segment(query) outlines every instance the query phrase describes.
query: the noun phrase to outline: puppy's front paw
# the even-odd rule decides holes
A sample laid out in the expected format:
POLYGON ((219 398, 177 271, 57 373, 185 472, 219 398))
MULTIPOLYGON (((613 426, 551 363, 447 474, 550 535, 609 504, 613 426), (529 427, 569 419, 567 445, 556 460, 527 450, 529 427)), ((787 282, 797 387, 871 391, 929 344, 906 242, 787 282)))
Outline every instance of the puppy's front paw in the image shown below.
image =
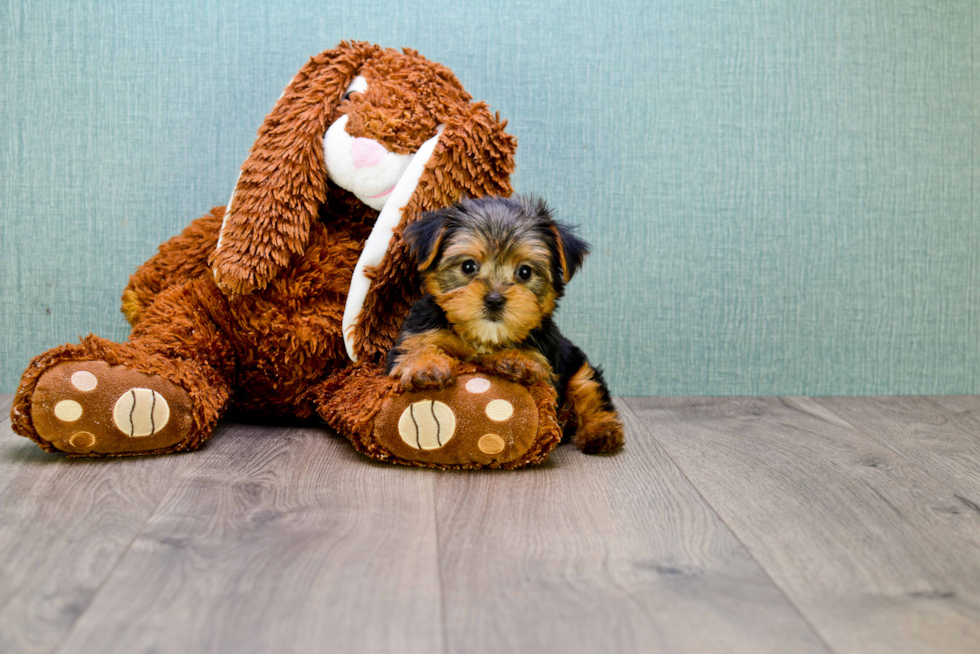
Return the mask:
POLYGON ((518 350, 512 349, 493 353, 483 358, 480 363, 489 370, 511 381, 526 385, 530 385, 550 379, 552 373, 549 367, 527 354, 518 350))
POLYGON ((398 364, 392 371, 391 376, 398 378, 406 391, 413 391, 425 389, 444 388, 455 382, 457 374, 455 360, 443 355, 429 355, 422 357, 416 357, 411 360, 398 364))

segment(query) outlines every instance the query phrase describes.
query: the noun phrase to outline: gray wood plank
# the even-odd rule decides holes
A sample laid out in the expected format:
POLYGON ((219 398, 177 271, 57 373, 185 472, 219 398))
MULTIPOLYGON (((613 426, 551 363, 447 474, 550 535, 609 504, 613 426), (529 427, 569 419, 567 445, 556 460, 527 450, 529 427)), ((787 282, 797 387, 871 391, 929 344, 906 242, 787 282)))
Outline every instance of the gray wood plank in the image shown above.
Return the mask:
MULTIPOLYGON (((813 402, 824 407, 846 421, 856 429, 928 475, 946 489, 944 500, 924 507, 944 523, 945 528, 955 532, 980 549, 980 418, 980 397, 901 397, 843 398, 815 398, 813 402)), ((878 461, 869 465, 882 465, 878 461)))
POLYGON ((704 398, 632 398, 627 401, 699 491, 825 639, 837 652, 975 652, 980 642, 980 553, 970 532, 980 527, 976 520, 951 529, 948 518, 932 508, 947 503, 950 490, 924 472, 923 468, 864 434, 821 404, 806 399, 704 398))
POLYGON ((62 455, 46 454, 32 442, 11 432, 8 413, 12 396, 7 395, 3 406, 5 419, 0 427, 0 561, 0 653, 52 652, 65 637, 114 568, 169 487, 177 469, 187 458, 180 456, 110 460, 67 459, 62 455))
POLYGON ((933 402, 945 409, 952 411, 955 415, 966 418, 971 426, 971 433, 977 433, 975 428, 980 427, 980 395, 965 395, 951 396, 927 396, 928 400, 933 402))
POLYGON ((543 467, 504 473, 451 473, 438 476, 436 490, 440 559, 449 652, 533 652, 537 653, 600 652, 827 652, 824 644, 623 405, 622 412, 629 433, 627 449, 615 456, 585 456, 569 446, 561 446, 543 467))
POLYGON ((443 642, 434 522, 433 473, 379 464, 357 454, 347 442, 322 429, 232 425, 209 448, 193 457, 193 467, 178 479, 66 641, 60 653, 201 652, 300 652, 441 652, 443 642))
POLYGON ((9 423, 10 419, 9 413, 12 406, 13 394, 0 394, 0 428, 9 423))

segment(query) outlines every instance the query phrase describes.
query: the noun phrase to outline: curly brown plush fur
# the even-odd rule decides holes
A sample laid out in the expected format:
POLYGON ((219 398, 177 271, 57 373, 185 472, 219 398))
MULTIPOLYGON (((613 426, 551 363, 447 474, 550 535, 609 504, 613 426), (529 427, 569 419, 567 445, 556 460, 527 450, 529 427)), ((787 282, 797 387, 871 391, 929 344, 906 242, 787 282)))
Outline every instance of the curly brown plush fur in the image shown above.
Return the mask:
MULTIPOLYGON (((362 42, 345 42, 312 58, 296 75, 259 130, 227 208, 217 207, 168 242, 133 275, 123 295, 123 311, 134 328, 127 343, 114 343, 91 335, 79 344, 57 347, 35 358, 21 379, 12 413, 13 428, 48 449, 83 455, 107 454, 96 446, 72 450, 67 436, 39 434, 32 412, 57 409, 31 405, 40 379, 65 362, 103 362, 167 380, 184 390, 191 401, 192 427, 179 441, 153 452, 195 448, 209 437, 216 421, 230 405, 257 414, 309 417, 321 412, 340 427, 364 422, 360 407, 323 410, 339 380, 350 379, 353 365, 343 343, 342 318, 354 268, 379 214, 333 182, 325 169, 323 137, 328 127, 344 115, 350 137, 372 139, 394 154, 412 153, 442 130, 415 188, 404 207, 382 262, 366 271, 371 285, 352 334, 357 359, 365 366, 381 364, 398 333, 401 321, 421 291, 401 231, 423 213, 458 201, 463 196, 510 195, 516 140, 504 131, 506 124, 479 102, 474 103, 450 70, 407 49, 401 52, 362 42), (344 93, 357 76, 368 79, 369 87, 364 93, 344 93)), ((377 367, 376 384, 380 398, 389 384, 377 367)), ((147 453, 134 439, 131 453, 147 453)), ((370 377, 370 367, 356 374, 370 377)))

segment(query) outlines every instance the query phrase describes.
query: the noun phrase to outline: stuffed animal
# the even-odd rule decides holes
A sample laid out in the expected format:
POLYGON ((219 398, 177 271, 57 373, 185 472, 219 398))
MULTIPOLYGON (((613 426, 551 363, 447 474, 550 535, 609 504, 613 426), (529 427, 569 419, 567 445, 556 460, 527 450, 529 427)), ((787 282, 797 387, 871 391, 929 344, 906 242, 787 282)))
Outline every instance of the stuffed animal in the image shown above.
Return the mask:
POLYGON ((48 450, 76 456, 116 456, 193 450, 212 435, 217 420, 231 407, 250 415, 310 418, 319 415, 364 453, 389 462, 444 468, 517 467, 542 461, 560 440, 553 389, 547 383, 516 384, 468 364, 461 367, 455 386, 411 393, 384 375, 383 362, 412 303, 420 296, 417 268, 402 237, 403 229, 425 213, 469 196, 510 195, 516 141, 483 102, 473 102, 450 70, 407 49, 401 52, 362 42, 345 42, 314 57, 297 73, 262 125, 226 207, 216 207, 166 244, 132 276, 123 296, 123 311, 133 328, 128 342, 118 343, 93 335, 36 356, 24 373, 12 409, 13 429, 48 450))

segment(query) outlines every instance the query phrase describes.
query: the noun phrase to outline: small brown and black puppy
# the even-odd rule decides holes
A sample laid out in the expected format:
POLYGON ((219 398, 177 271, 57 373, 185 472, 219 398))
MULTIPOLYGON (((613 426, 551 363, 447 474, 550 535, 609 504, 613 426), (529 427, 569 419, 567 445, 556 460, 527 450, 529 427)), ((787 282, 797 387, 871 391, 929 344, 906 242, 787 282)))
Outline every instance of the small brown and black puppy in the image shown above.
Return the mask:
POLYGON ((459 202, 453 206, 427 214, 406 228, 404 236, 421 269, 425 295, 413 305, 395 345, 388 354, 386 371, 408 390, 445 387, 455 381, 458 361, 472 361, 514 382, 533 383, 546 379, 556 387, 564 431, 580 449, 587 453, 609 452, 623 445, 624 432, 599 368, 590 365, 585 354, 560 333, 552 318, 565 286, 589 253, 589 246, 568 227, 555 221, 543 201, 532 198, 489 197, 459 202))

